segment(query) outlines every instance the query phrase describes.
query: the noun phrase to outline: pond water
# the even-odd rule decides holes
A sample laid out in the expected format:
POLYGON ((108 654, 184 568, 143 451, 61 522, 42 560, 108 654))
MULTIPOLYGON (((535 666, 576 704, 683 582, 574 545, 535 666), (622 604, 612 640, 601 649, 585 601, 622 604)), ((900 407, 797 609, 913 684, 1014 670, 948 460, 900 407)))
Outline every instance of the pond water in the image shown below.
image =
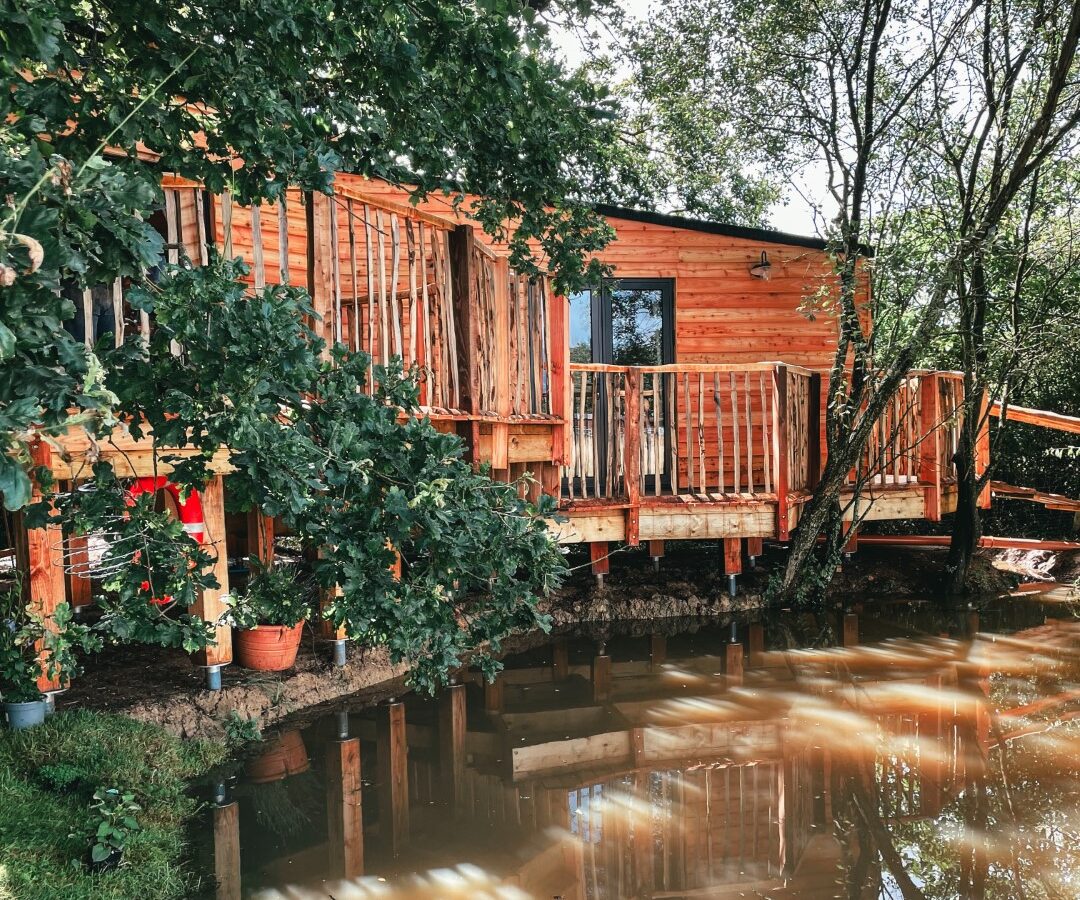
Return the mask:
POLYGON ((559 898, 846 897, 1080 897, 1080 626, 1064 596, 1011 597, 974 609, 926 603, 876 603, 826 614, 771 613, 733 620, 620 623, 527 640, 493 686, 468 670, 436 699, 412 695, 393 684, 344 704, 310 725, 273 734, 207 811, 208 861, 218 877, 217 897, 559 898))

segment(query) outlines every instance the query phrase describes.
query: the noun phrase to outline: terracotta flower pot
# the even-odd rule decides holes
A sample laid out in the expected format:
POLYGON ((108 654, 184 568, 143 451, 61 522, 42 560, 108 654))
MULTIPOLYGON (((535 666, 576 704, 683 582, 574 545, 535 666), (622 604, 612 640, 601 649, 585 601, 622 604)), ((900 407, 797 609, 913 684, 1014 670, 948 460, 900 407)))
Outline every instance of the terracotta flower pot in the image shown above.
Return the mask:
POLYGON ((250 761, 245 768, 250 781, 257 784, 277 781, 307 771, 311 765, 299 730, 291 730, 282 734, 270 744, 266 751, 250 761))
POLYGON ((253 629, 237 631, 234 638, 235 659, 238 664, 247 668, 263 671, 280 671, 288 669, 294 665, 304 623, 301 622, 292 627, 273 625, 263 625, 253 629))

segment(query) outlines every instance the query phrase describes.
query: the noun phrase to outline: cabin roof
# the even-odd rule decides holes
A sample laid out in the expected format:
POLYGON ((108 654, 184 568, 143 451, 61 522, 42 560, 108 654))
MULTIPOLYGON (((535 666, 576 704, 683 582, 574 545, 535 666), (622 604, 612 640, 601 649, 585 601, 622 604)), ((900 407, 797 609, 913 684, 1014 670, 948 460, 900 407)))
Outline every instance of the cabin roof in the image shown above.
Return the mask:
MULTIPOLYGON (((600 214, 608 218, 617 218, 674 228, 684 229, 754 241, 803 247, 825 251, 829 243, 823 239, 815 236, 799 235, 771 229, 737 225, 708 220, 635 209, 605 204, 596 204, 593 208, 600 214)), ((863 246, 863 251, 867 256, 872 255, 871 249, 863 246)))

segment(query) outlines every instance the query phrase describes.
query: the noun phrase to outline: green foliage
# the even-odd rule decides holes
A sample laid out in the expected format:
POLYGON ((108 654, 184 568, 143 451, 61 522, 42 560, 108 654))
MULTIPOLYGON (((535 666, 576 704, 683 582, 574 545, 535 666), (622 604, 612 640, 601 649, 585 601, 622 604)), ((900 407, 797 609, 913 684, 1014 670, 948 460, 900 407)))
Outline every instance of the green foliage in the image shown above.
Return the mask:
POLYGON ((274 287, 249 300, 236 284, 240 264, 216 259, 208 267, 170 272, 156 293, 144 297, 158 321, 149 355, 125 347, 104 357, 123 412, 146 422, 157 440, 178 446, 195 445, 203 454, 177 466, 172 479, 197 487, 209 456, 221 445, 231 448, 236 472, 228 477, 229 492, 241 506, 257 505, 267 515, 278 516, 308 546, 321 552, 314 571, 322 586, 338 585, 342 592, 327 609, 328 617, 354 639, 388 648, 394 659, 414 662, 416 683, 429 688, 471 648, 487 644, 494 650, 508 631, 545 625, 535 608, 537 599, 558 585, 566 567, 543 522, 555 509, 550 497, 536 506, 519 498, 517 486, 497 483, 465 462, 460 439, 438 432, 428 420, 401 414, 417 406, 416 378, 394 367, 375 367, 373 386, 367 357, 338 348, 325 361, 322 343, 303 322, 310 311, 303 291, 274 287), (185 347, 180 358, 166 352, 173 339, 185 347), (396 553, 402 558, 402 578, 392 575, 396 553))
POLYGON ((66 602, 59 604, 48 617, 36 613, 33 606, 24 604, 21 591, 17 586, 0 595, 0 694, 5 702, 32 702, 42 697, 36 681, 41 677, 53 678, 74 676, 82 670, 75 650, 92 651, 100 647, 100 639, 86 626, 74 621, 72 611, 66 602))
POLYGON ((248 629, 263 625, 275 625, 291 627, 308 619, 311 614, 311 599, 309 591, 300 578, 295 565, 264 565, 252 559, 252 575, 243 593, 230 598, 231 618, 237 627, 248 629))
POLYGON ((122 852, 126 849, 130 836, 140 828, 135 814, 141 812, 141 807, 135 801, 134 793, 121 791, 116 788, 102 788, 94 793, 90 809, 96 813, 96 822, 91 849, 91 858, 94 863, 101 863, 108 859, 114 852, 122 852))
POLYGON ((262 736, 256 720, 252 718, 245 718, 236 710, 231 710, 223 722, 223 726, 227 745, 234 750, 239 749, 251 743, 262 741, 262 736))
POLYGON ((199 895, 198 875, 185 865, 187 830, 199 804, 187 794, 189 782, 225 760, 225 745, 198 741, 180 741, 158 727, 120 716, 82 712, 59 712, 37 728, 19 732, 0 732, 0 856, 3 860, 0 895, 29 900, 127 900, 131 898, 185 898, 199 895), (124 867, 100 874, 90 873, 83 864, 87 848, 87 812, 98 785, 125 784, 142 810, 138 817, 141 829, 129 836, 124 867))

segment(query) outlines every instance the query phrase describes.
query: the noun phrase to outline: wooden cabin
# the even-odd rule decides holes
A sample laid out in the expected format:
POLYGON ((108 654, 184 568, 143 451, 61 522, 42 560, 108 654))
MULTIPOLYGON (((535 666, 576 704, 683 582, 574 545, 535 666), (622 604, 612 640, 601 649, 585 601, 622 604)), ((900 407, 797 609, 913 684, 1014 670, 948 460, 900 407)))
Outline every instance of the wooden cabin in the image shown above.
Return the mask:
MULTIPOLYGON (((289 191, 281 202, 248 209, 180 177, 164 177, 165 207, 158 218, 170 259, 206 263, 210 245, 248 262, 252 287, 286 282, 308 287, 324 338, 370 354, 377 364, 399 357, 422 372, 419 414, 464 438, 471 461, 489 464, 498 479, 533 473, 535 489, 558 497, 567 522, 552 525, 560 542, 589 544, 595 574, 604 577, 610 543, 648 544, 652 557, 660 557, 666 540, 723 539, 727 574, 740 572, 743 551, 757 556, 763 539, 786 540, 818 478, 822 459, 823 379, 835 353, 835 325, 828 308, 834 280, 824 244, 816 238, 601 206, 617 236, 600 256, 614 277, 569 297, 555 296, 547 277, 530 278, 510 267, 507 252, 446 198, 434 196, 414 207, 403 188, 340 173, 332 196, 289 191)), ((962 383, 957 373, 911 372, 883 417, 864 458, 870 519, 938 519, 956 506, 952 461, 958 438, 962 383)), ((74 431, 62 454, 40 445, 37 462, 49 466, 58 480, 75 483, 89 475, 88 452, 101 453, 122 476, 168 473, 151 442, 120 433, 96 448, 74 431)), ((56 559, 57 534, 24 541, 41 559, 25 560, 34 597, 62 599, 64 575, 56 559)), ((110 287, 115 340, 154 327, 148 315, 128 308, 120 281, 110 287)), ((208 534, 226 536, 219 476, 203 498, 208 534)), ((205 597, 199 614, 217 620, 228 585, 224 548, 219 548, 221 593, 205 597)), ((224 627, 206 662, 211 668, 232 658, 224 627)), ((94 321, 94 291, 83 294, 82 321, 94 321)), ((71 598, 88 590, 86 579, 68 578, 71 598)), ((214 460, 218 476, 230 471, 227 451, 214 460)), ((268 545, 265 526, 254 530, 255 547, 268 545)))

